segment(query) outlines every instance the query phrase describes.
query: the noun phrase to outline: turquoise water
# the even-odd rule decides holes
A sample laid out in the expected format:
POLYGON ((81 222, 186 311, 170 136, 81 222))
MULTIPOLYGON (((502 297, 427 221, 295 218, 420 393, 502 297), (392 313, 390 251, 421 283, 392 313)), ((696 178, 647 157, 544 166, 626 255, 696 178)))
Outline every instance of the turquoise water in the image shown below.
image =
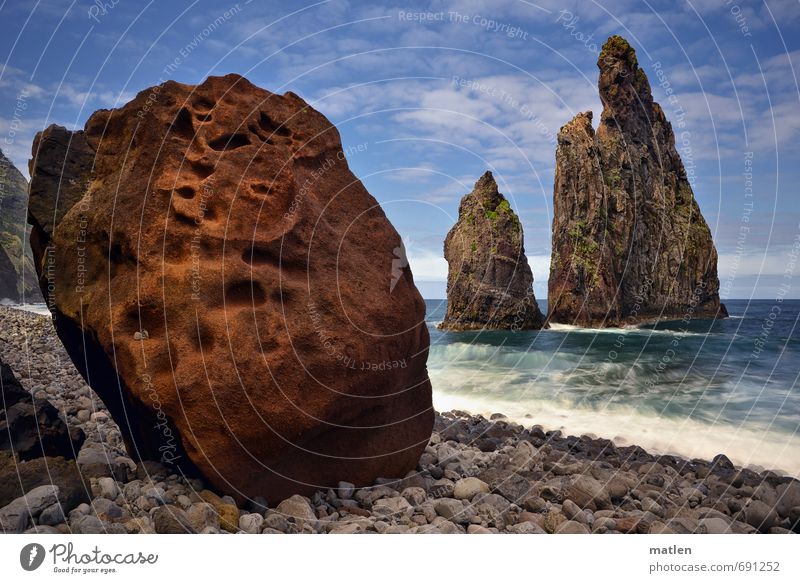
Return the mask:
POLYGON ((561 325, 539 332, 443 332, 436 328, 446 309, 445 300, 426 300, 431 343, 429 366, 437 409, 459 408, 476 413, 503 413, 525 424, 537 424, 575 434, 587 433, 628 444, 633 443, 657 452, 707 458, 723 452, 737 463, 800 475, 800 388, 797 381, 800 374, 800 300, 726 300, 731 318, 717 321, 668 322, 635 328, 594 330, 561 325))

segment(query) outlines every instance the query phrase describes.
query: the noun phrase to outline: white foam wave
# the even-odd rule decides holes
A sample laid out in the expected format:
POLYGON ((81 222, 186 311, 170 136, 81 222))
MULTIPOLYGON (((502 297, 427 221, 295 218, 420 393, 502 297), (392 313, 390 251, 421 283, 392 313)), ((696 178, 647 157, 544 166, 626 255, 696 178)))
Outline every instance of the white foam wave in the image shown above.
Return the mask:
MULTIPOLYGON (((702 337, 715 334, 710 332, 693 332, 677 330, 644 328, 635 326, 627 327, 589 328, 566 324, 551 323, 549 331, 554 332, 580 333, 587 334, 603 334, 626 335, 630 334, 653 335, 682 336, 693 336, 702 337)), ((547 332, 548 330, 542 331, 547 332)))
POLYGON ((560 369, 569 366, 573 366, 577 357, 568 353, 558 352, 554 353, 536 350, 522 350, 518 347, 512 347, 484 344, 472 344, 464 342, 453 343, 431 346, 428 364, 429 368, 442 368, 450 366, 457 362, 459 366, 466 365, 472 365, 482 367, 491 365, 492 369, 496 374, 501 366, 500 374, 505 374, 508 369, 517 369, 531 373, 546 367, 560 369))
POLYGON ((487 415, 500 412, 524 426, 541 425, 547 430, 559 429, 566 434, 573 435, 591 434, 612 440, 619 445, 638 445, 653 453, 670 454, 688 458, 710 459, 723 452, 737 465, 765 468, 800 477, 800 436, 762 430, 752 427, 715 424, 689 419, 677 419, 658 416, 627 407, 616 407, 600 411, 563 406, 554 401, 515 401, 487 393, 479 397, 453 394, 434 390, 434 405, 439 412, 455 409, 487 415))
POLYGON ((42 303, 38 303, 34 304, 2 304, 5 306, 20 310, 29 312, 41 315, 50 315, 50 312, 46 304, 42 303))

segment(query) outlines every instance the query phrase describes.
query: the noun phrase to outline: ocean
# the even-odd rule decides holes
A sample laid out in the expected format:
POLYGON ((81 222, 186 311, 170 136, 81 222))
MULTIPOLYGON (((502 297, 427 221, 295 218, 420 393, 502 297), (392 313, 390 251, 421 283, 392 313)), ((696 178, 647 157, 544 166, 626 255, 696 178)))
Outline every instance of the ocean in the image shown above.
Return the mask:
MULTIPOLYGON (((726 300, 730 318, 716 321, 667 322, 633 328, 595 330, 555 324, 548 330, 523 332, 494 331, 476 332, 446 332, 436 329, 446 310, 446 300, 427 300, 427 322, 431 336, 429 367, 436 410, 458 409, 483 414, 501 413, 527 426, 535 424, 574 435, 588 434, 613 440, 619 445, 637 444, 652 452, 707 459, 724 452, 734 463, 759 469, 769 469, 800 477, 800 330, 800 300, 726 300)), ((543 313, 547 302, 539 301, 543 313)))

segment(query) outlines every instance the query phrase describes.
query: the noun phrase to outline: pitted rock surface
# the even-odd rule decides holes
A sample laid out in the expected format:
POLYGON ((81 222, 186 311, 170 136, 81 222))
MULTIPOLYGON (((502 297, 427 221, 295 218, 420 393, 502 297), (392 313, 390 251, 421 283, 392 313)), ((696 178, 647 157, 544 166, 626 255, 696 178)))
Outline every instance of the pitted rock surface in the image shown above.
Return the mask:
POLYGON ((81 132, 52 126, 37 136, 30 165, 32 241, 40 282, 60 336, 76 366, 106 404, 123 433, 133 459, 154 459, 199 473, 219 490, 240 498, 258 496, 275 501, 347 480, 361 487, 380 477, 400 477, 415 467, 432 429, 431 389, 426 367, 429 339, 424 320, 425 306, 406 264, 397 265, 401 240, 378 204, 349 169, 336 128, 295 94, 274 95, 233 74, 192 86, 171 81, 144 91, 121 109, 96 111, 81 132))

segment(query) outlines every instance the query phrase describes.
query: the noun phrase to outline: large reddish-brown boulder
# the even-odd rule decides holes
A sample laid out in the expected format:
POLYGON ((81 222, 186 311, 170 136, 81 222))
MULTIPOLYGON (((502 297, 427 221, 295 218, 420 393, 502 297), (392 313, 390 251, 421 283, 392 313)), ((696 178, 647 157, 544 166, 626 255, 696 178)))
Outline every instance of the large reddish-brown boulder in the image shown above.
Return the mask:
POLYGON ((401 256, 402 242, 379 205, 349 169, 336 127, 292 92, 280 96, 261 89, 235 74, 191 86, 170 82, 144 91, 121 109, 96 111, 81 132, 52 126, 37 136, 30 165, 32 242, 41 286, 54 314, 56 329, 77 367, 106 404, 125 435, 130 454, 139 459, 157 459, 199 472, 219 490, 241 497, 265 496, 270 502, 346 480, 362 486, 379 477, 398 477, 413 469, 431 433, 433 414, 426 362, 429 343, 422 299, 401 256))

